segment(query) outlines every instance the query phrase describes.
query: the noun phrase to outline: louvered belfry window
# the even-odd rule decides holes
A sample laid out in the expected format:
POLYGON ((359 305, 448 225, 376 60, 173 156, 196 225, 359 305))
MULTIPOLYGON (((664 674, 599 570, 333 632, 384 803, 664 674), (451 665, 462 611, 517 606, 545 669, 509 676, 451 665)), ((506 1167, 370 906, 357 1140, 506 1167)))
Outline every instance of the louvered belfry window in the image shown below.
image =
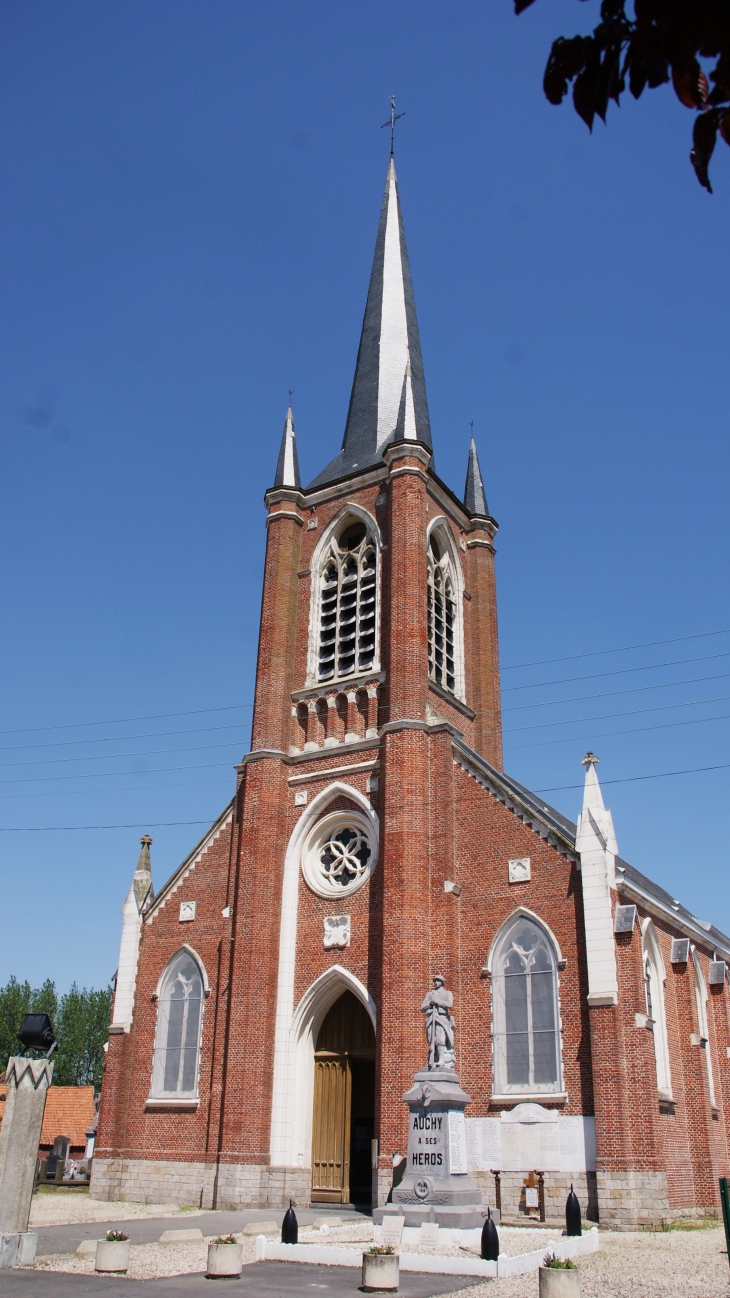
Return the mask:
POLYGON ((377 554, 374 540, 363 522, 349 524, 329 545, 322 572, 318 666, 318 681, 326 681, 363 673, 372 668, 376 658, 376 618, 377 554))
POLYGON ((455 668, 455 630, 456 608, 453 583, 448 555, 434 532, 429 540, 428 561, 428 627, 429 677, 448 691, 455 692, 456 675, 455 668))

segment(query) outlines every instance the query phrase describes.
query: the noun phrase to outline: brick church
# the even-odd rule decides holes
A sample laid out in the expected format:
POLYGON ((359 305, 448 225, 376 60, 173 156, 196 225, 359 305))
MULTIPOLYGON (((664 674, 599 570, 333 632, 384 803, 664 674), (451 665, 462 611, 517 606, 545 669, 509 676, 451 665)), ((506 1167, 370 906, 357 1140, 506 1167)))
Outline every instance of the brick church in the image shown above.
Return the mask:
POLYGON ((292 412, 288 411, 272 486, 266 495, 268 529, 251 747, 239 765, 233 799, 165 885, 154 894, 147 836, 126 901, 91 1191, 99 1199, 281 1208, 289 1202, 384 1204, 408 1137, 404 1094, 427 1059, 421 1003, 437 974, 454 996, 456 1070, 470 1101, 466 1114, 469 1175, 507 1220, 533 1210, 524 1183, 537 1184, 540 1217, 560 1221, 569 1182, 578 1190, 584 1215, 619 1228, 718 1214, 718 1176, 728 1175, 727 1107, 730 1103, 729 939, 619 857, 611 814, 604 806, 593 755, 586 756, 584 805, 576 825, 503 771, 495 571, 495 532, 473 440, 462 498, 436 472, 415 304, 393 159, 388 171, 342 449, 307 487, 300 480, 292 412))

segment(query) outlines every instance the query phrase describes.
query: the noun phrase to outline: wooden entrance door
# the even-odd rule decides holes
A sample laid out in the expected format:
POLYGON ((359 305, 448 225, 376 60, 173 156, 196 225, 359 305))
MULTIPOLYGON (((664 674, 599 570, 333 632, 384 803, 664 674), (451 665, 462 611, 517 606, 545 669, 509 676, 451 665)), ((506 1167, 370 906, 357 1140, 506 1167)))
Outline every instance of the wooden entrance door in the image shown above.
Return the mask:
POLYGON ((351 1095, 351 1074, 347 1058, 315 1058, 315 1088, 313 1122, 313 1177, 312 1200, 319 1202, 349 1202, 349 1138, 351 1095))
POLYGON ((315 1054, 312 1167, 312 1202, 346 1203, 351 1202, 353 1162, 355 1158, 355 1190, 361 1191, 360 1183, 368 1169, 359 1167, 365 1157, 369 1168, 369 1149, 373 1120, 375 1039, 369 1016, 360 1002, 349 992, 345 992, 330 1009, 319 1031, 315 1054))

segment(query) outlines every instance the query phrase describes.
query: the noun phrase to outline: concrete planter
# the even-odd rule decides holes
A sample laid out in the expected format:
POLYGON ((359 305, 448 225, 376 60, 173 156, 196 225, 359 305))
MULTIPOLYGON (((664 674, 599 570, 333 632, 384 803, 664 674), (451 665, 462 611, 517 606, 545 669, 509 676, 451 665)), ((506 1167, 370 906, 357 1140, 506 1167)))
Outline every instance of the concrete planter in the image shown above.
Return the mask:
POLYGON ((381 1254, 363 1253, 362 1276, 362 1289, 366 1292, 397 1292, 399 1281, 399 1254, 381 1254))
POLYGON ((242 1245, 238 1243, 226 1244, 211 1243, 208 1247, 207 1262, 207 1277, 212 1278, 239 1278, 242 1270, 242 1245))
POLYGON ((548 1267, 539 1267, 539 1298, 579 1298, 580 1292, 580 1273, 578 1269, 564 1269, 548 1267))
POLYGON ((114 1241, 100 1240, 97 1244, 96 1251, 95 1268, 96 1272, 108 1273, 112 1272, 121 1273, 126 1273, 129 1263, 131 1245, 129 1240, 121 1241, 114 1241))

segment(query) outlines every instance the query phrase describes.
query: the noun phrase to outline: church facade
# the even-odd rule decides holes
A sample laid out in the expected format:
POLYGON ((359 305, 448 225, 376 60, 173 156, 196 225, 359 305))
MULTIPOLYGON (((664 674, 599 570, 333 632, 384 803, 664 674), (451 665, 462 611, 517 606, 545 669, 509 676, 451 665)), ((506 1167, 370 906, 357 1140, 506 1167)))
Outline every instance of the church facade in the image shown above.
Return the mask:
POLYGON ((127 899, 92 1178, 92 1197, 226 1207, 318 1202, 384 1204, 393 1180, 394 1158, 408 1149, 408 1111, 402 1099, 428 1056, 421 1005, 436 976, 453 996, 451 1048, 465 1093, 469 1175, 505 1220, 532 1213, 535 1184, 541 1218, 558 1222, 572 1181, 587 1217, 624 1228, 718 1214, 717 1177, 728 1174, 727 1110, 730 1103, 730 1029, 727 970, 730 941, 620 857, 591 753, 586 758, 584 805, 577 826, 503 772, 494 544, 496 534, 473 440, 462 498, 435 471, 418 327, 394 165, 390 160, 343 448, 309 486, 301 486, 292 413, 288 410, 273 487, 266 494, 268 529, 251 750, 242 758, 232 801, 168 882, 154 895, 147 837, 127 899))

